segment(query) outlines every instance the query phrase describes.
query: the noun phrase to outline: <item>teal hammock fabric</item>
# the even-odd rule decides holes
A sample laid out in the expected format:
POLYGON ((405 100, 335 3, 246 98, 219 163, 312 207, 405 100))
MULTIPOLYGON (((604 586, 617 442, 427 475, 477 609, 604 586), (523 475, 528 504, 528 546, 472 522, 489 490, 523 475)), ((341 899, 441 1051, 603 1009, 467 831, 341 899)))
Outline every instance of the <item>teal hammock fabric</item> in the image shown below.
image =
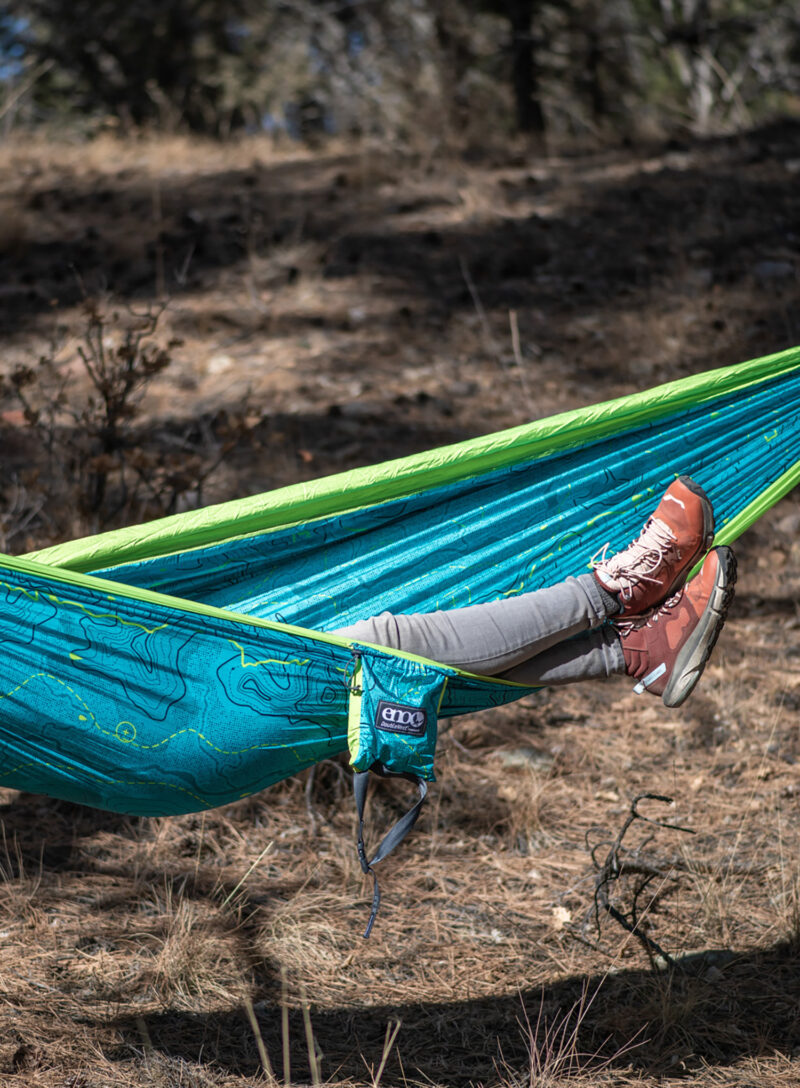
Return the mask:
MULTIPOLYGON (((729 543, 800 479, 800 348, 676 382, 649 391, 398 461, 50 548, 25 557, 0 556, 0 784, 123 812, 156 815, 204 809, 238 799, 346 749, 355 737, 358 769, 369 766, 369 716, 381 702, 422 707, 427 721, 505 703, 531 689, 466 673, 402 653, 348 642, 326 633, 383 609, 403 612, 450 608, 522 593, 586 570, 588 558, 605 543, 620 549, 633 537, 668 483, 679 473, 690 473, 710 494, 717 516, 717 543, 729 543)), ((405 737, 405 767, 430 779, 436 729, 419 738, 405 737)))

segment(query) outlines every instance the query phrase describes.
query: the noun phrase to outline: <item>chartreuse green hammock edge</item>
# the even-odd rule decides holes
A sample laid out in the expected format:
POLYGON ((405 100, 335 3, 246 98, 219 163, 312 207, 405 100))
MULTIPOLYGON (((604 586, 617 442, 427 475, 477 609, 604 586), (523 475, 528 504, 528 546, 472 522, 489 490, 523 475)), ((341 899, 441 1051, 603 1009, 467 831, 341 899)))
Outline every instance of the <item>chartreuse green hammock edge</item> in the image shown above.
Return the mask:
POLYGON ((400 612, 453 608, 529 591, 581 571, 604 542, 620 549, 635 535, 664 488, 678 474, 689 473, 708 491, 717 515, 717 543, 731 542, 800 479, 800 349, 690 377, 651 390, 442 449, 46 549, 25 557, 0 557, 0 784, 133 814, 166 814, 205 809, 246 796, 349 747, 357 770, 378 763, 431 778, 436 719, 513 700, 530 689, 376 647, 352 644, 327 632, 384 609, 400 612), (375 728, 379 706, 395 707, 396 732, 375 728))

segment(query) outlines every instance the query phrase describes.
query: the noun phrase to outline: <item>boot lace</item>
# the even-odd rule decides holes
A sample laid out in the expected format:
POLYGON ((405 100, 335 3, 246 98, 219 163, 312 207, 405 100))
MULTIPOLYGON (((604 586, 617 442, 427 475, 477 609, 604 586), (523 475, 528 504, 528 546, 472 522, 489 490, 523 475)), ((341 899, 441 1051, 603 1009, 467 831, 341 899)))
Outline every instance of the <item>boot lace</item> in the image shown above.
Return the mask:
POLYGON ((618 583, 620 587, 619 593, 622 600, 629 600, 635 587, 642 582, 657 584, 661 581, 656 575, 666 560, 674 552, 680 560, 681 554, 677 544, 677 538, 668 525, 659 519, 651 517, 644 526, 638 538, 623 551, 611 556, 607 554, 609 546, 607 542, 590 560, 590 565, 618 583))
POLYGON ((620 618, 614 616, 610 617, 610 622, 614 627, 621 638, 625 638, 635 630, 639 630, 643 627, 651 627, 663 617, 675 610, 682 600, 686 587, 683 586, 661 604, 643 613, 628 617, 620 618))

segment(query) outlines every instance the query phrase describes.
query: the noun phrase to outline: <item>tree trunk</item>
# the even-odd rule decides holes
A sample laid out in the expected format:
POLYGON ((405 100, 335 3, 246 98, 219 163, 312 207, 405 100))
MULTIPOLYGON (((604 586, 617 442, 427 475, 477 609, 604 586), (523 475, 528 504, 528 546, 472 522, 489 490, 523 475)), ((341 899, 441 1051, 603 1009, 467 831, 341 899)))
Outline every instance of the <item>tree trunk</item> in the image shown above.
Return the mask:
POLYGON ((545 119, 539 95, 538 75, 532 30, 533 18, 539 7, 538 0, 508 0, 507 9, 511 30, 512 70, 511 74, 518 128, 523 132, 544 134, 546 126, 545 119))

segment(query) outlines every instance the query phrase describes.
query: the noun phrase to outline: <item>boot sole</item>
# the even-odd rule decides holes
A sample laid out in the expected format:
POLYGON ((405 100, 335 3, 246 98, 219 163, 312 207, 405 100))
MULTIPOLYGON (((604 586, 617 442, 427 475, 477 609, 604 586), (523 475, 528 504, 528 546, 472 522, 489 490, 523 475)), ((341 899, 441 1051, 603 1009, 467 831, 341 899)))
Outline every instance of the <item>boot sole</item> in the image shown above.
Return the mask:
POLYGON ((736 558, 732 550, 726 547, 716 549, 719 562, 715 583, 703 613, 690 637, 678 653, 669 681, 662 695, 662 700, 665 705, 672 708, 680 706, 689 696, 700 678, 721 631, 733 598, 737 572, 736 558))
POLYGON ((712 503, 703 488, 688 476, 680 475, 676 479, 700 499, 703 511, 703 542, 698 549, 688 560, 684 567, 663 597, 656 605, 657 607, 680 590, 686 582, 689 574, 701 558, 703 558, 712 545, 715 533, 715 522, 712 503))

